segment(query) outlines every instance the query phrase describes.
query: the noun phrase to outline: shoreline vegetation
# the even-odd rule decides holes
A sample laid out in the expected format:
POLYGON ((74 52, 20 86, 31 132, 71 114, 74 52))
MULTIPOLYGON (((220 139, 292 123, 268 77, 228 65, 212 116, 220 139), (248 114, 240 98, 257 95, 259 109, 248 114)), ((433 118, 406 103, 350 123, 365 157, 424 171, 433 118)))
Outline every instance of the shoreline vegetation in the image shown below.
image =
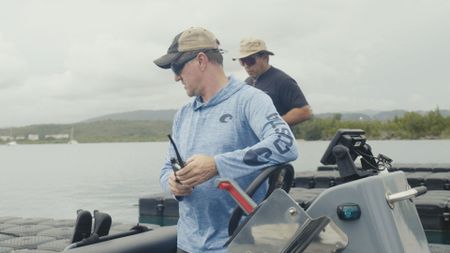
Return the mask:
MULTIPOLYGON (((55 138, 47 136, 68 134, 74 129, 73 139, 80 143, 125 142, 144 142, 167 141, 167 135, 171 130, 171 120, 115 120, 107 119, 90 122, 83 122, 71 124, 50 124, 0 129, 0 144, 7 144, 10 140, 4 138, 12 133, 17 144, 35 144, 68 143, 68 138, 55 138), (30 135, 39 137, 32 140, 28 139, 30 135)), ((395 117, 391 120, 342 120, 342 114, 337 113, 328 118, 314 118, 292 128, 296 139, 302 139, 307 141, 330 140, 335 134, 337 129, 343 128, 352 129, 364 129, 368 139, 377 140, 389 140, 445 139, 450 139, 450 116, 443 116, 437 109, 424 114, 409 111, 400 117, 395 117)))
POLYGON ((293 131, 297 139, 312 140, 330 140, 335 134, 337 129, 343 128, 350 129, 363 129, 366 133, 367 139, 380 140, 400 139, 405 140, 430 139, 450 139, 450 116, 444 117, 437 108, 435 111, 431 111, 423 115, 415 112, 407 112, 401 117, 394 117, 394 119, 385 121, 377 120, 342 120, 342 114, 335 114, 332 118, 326 119, 315 119, 307 121, 295 127, 293 131))

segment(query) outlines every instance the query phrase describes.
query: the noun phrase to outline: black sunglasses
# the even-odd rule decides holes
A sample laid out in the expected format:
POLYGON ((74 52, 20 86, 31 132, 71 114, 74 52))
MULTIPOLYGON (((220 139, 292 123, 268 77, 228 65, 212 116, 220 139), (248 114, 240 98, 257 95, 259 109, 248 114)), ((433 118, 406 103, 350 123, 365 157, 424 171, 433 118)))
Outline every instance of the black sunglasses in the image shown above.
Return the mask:
MULTIPOLYGON (((176 61, 171 64, 171 68, 175 75, 179 76, 181 73, 186 63, 187 63, 197 57, 197 53, 196 53, 182 60, 181 61, 176 61)), ((181 60, 179 59, 182 58, 182 56, 179 56, 181 57, 177 60, 181 60)))
POLYGON ((264 55, 264 53, 257 53, 252 55, 251 55, 247 57, 239 59, 239 61, 242 66, 247 65, 249 67, 253 66, 256 62, 256 59, 264 55))

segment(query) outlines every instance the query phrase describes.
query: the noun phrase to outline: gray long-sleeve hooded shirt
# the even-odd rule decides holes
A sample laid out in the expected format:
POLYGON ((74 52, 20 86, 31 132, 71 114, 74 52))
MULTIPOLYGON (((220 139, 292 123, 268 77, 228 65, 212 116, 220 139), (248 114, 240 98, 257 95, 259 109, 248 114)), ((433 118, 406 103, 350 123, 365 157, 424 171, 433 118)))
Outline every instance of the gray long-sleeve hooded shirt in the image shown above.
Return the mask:
MULTIPOLYGON (((216 188, 215 180, 219 177, 234 179, 244 190, 263 169, 270 166, 295 160, 298 154, 296 141, 289 127, 278 114, 269 96, 257 89, 247 85, 231 76, 228 84, 206 103, 202 102, 201 97, 197 97, 191 102, 182 107, 175 116, 172 131, 173 138, 184 161, 195 154, 204 154, 214 157, 218 173, 217 176, 195 187, 191 195, 185 197, 179 203, 179 219, 177 227, 177 243, 179 248, 189 252, 226 252, 224 245, 228 238, 228 224, 232 211, 237 205, 227 192, 216 188)), ((167 159, 160 173, 160 180, 163 190, 169 193, 168 178, 172 172, 170 158, 176 157, 174 150, 170 145, 167 159)), ((257 203, 261 201, 267 190, 267 184, 254 194, 254 199, 257 203)))

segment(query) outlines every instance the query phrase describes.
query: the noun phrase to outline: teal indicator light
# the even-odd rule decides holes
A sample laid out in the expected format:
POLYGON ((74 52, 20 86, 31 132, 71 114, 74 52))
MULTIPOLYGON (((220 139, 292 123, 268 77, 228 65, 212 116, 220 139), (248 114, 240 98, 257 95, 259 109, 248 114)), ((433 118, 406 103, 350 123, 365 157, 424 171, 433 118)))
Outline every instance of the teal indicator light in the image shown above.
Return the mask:
POLYGON ((359 219, 361 216, 361 210, 359 206, 359 205, 352 203, 344 203, 346 204, 342 204, 337 207, 337 214, 338 216, 341 220, 350 221, 359 219))

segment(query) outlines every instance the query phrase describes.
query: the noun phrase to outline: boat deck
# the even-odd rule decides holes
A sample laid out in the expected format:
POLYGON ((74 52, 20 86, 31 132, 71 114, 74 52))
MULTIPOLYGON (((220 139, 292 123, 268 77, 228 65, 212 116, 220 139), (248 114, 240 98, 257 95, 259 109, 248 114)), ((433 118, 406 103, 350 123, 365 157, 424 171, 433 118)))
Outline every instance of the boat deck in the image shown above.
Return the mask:
MULTIPOLYGON (((73 233, 75 220, 58 220, 46 218, 26 218, 7 216, 9 217, 0 217, 0 253, 19 253, 23 252, 30 253, 51 253, 63 251, 70 243, 73 233)), ((128 231, 137 224, 129 224, 113 223, 110 230, 110 235, 128 231)), ((159 225, 148 224, 147 227, 153 229, 157 229, 159 225)))
MULTIPOLYGON (((41 218, 0 217, 0 253, 49 253, 62 252, 64 248, 68 246, 73 232, 74 220, 57 220, 41 218)), ((446 253, 450 252, 450 245, 438 244, 430 244, 430 253, 446 253)), ((113 234, 127 231, 134 225, 126 224, 113 224, 110 233, 113 234)), ((149 224, 145 224, 154 229, 158 229, 158 225, 149 224)))

